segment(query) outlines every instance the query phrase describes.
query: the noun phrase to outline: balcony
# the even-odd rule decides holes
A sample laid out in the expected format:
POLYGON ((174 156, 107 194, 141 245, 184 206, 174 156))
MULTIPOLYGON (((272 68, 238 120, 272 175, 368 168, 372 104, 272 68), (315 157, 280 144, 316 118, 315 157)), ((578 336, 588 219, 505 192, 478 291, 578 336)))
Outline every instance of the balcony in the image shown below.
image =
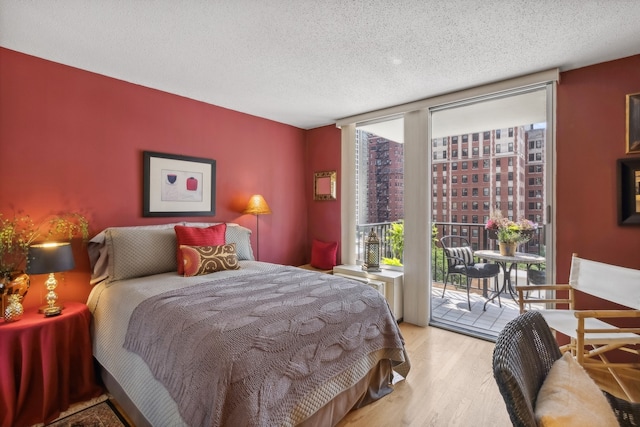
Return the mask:
MULTIPOLYGON (((471 311, 467 310, 466 283, 454 283, 459 279, 453 275, 454 285, 449 284, 444 295, 442 291, 446 261, 439 239, 432 248, 432 274, 431 306, 432 320, 441 326, 464 331, 472 335, 490 339, 494 339, 507 322, 517 316, 519 312, 518 304, 506 293, 501 296, 502 308, 496 302, 487 304, 487 310, 483 310, 484 303, 494 290, 493 281, 475 280, 471 281, 471 311)), ((455 223, 435 223, 436 239, 445 235, 458 233, 468 238, 474 250, 487 249, 497 249, 497 242, 490 238, 483 224, 455 223)), ((357 229, 358 259, 363 251, 364 240, 372 228, 380 238, 382 257, 393 258, 393 253, 390 245, 385 237, 391 227, 391 223, 360 224, 357 229)), ((520 251, 544 256, 544 227, 535 231, 531 240, 520 247, 520 251)), ((513 270, 511 278, 514 286, 527 284, 527 271, 525 265, 519 265, 513 270)), ((498 279, 501 285, 503 278, 501 274, 498 279)), ((386 267, 394 270, 402 267, 386 267)))

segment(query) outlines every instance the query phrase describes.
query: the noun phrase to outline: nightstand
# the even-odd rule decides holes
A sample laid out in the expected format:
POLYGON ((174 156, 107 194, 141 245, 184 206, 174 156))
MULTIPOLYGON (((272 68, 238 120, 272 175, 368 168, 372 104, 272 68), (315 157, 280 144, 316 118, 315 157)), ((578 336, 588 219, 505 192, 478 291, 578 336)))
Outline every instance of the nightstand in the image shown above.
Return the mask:
POLYGON ((91 314, 85 304, 65 301, 65 308, 59 316, 46 318, 34 308, 26 310, 21 320, 10 323, 0 322, 0 427, 23 426, 50 422, 73 403, 99 396, 103 391, 97 383, 93 364, 90 331, 91 314))

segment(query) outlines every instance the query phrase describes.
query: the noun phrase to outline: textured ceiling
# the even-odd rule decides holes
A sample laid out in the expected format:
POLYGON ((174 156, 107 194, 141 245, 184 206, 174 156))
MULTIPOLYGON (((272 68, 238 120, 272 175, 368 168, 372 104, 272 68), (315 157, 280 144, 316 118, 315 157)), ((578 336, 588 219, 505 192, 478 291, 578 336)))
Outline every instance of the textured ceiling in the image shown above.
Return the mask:
POLYGON ((336 119, 559 66, 562 71, 640 53, 640 1, 632 0, 320 0, 114 1, 59 0, 51 1, 0 0, 0 46, 71 66, 306 129, 333 123, 336 119))

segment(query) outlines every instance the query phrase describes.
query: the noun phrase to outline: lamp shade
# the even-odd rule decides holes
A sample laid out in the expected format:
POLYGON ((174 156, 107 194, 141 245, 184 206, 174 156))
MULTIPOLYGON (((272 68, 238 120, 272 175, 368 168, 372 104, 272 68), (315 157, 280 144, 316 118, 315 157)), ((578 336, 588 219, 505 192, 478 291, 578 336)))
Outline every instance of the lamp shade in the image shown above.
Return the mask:
POLYGON ((262 195, 252 195, 246 208, 243 213, 248 214, 260 215, 267 214, 271 214, 271 210, 262 195))
POLYGON ((30 245, 28 253, 27 274, 45 274, 66 271, 74 268, 75 264, 70 243, 44 243, 40 244, 30 245))

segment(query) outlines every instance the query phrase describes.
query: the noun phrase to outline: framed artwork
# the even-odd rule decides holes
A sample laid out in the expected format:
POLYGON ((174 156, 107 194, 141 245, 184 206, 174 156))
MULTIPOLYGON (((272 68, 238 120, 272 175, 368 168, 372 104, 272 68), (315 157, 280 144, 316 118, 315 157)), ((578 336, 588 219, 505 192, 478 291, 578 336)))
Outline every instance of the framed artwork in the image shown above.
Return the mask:
POLYGON ((640 153, 640 93, 630 94, 626 96, 626 153, 629 154, 640 153))
POLYGON ((314 200, 336 200, 336 185, 337 171, 328 171, 326 172, 318 172, 314 173, 314 200))
POLYGON ((143 151, 143 217, 199 216, 215 216, 216 160, 162 153, 143 151))
POLYGON ((617 163, 618 181, 618 225, 640 225, 640 158, 634 159, 619 159, 617 163))

